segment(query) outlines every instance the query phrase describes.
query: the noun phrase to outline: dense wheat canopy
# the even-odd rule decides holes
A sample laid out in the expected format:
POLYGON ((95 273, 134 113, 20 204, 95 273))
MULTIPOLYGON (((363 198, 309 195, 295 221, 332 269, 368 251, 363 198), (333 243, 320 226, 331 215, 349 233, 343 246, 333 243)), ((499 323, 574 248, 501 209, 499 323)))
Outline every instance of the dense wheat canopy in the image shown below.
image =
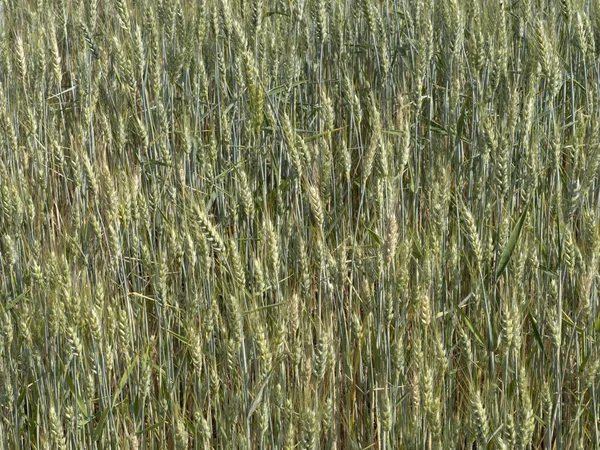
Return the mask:
POLYGON ((587 0, 0 0, 0 449, 465 449, 600 449, 600 311, 597 304, 600 263, 600 2, 587 0))

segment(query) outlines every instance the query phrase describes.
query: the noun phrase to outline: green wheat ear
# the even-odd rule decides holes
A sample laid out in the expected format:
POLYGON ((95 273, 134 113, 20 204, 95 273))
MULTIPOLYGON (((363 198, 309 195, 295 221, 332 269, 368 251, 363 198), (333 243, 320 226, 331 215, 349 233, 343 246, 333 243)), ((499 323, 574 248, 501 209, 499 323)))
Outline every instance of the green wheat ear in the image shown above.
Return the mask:
POLYGON ((600 112, 599 52, 600 2, 577 0, 530 0, 494 2, 480 0, 354 1, 338 0, 12 1, 0 1, 0 450, 106 448, 466 449, 600 448, 598 388, 600 317, 598 312, 600 112))

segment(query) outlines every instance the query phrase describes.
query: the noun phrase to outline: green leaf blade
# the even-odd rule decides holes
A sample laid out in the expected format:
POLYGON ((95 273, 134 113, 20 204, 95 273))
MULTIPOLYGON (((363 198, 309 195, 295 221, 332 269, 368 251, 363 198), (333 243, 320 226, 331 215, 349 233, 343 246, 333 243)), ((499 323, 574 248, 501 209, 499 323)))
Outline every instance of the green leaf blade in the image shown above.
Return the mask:
POLYGON ((514 251, 527 215, 527 205, 524 210, 521 214, 517 223, 514 227, 512 231, 506 246, 502 252, 496 271, 496 279, 502 274, 508 263, 514 251))

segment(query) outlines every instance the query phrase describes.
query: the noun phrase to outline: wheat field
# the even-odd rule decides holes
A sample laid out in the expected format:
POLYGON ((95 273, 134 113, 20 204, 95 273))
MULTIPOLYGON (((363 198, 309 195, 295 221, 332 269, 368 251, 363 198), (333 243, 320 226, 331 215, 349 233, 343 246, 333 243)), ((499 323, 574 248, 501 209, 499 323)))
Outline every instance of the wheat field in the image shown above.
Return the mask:
POLYGON ((600 265, 600 2, 591 0, 0 0, 0 450, 9 449, 465 449, 600 449, 600 315, 598 296, 600 265))

